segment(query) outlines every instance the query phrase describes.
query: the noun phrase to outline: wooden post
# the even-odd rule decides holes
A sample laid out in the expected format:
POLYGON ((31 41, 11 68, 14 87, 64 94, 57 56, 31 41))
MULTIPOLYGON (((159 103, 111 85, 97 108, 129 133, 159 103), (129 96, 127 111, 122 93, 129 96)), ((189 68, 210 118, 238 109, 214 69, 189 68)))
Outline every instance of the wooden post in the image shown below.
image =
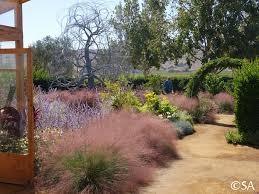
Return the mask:
MULTIPOLYGON (((16 54, 16 78, 16 82, 17 100, 17 107, 20 112, 21 112, 24 110, 25 104, 24 85, 24 75, 25 77, 24 70, 24 58, 22 54, 16 54)), ((23 47, 23 25, 22 18, 23 20, 22 9, 22 4, 18 3, 17 2, 15 9, 15 26, 18 31, 20 31, 19 39, 15 41, 15 45, 16 49, 24 48, 23 47)))
POLYGON ((32 72, 33 74, 32 65, 32 53, 31 49, 28 49, 27 56, 27 84, 26 82, 27 87, 26 91, 26 95, 28 98, 28 136, 29 148, 28 146, 29 158, 29 162, 32 169, 31 172, 31 178, 34 177, 34 170, 35 152, 34 132, 35 126, 34 120, 33 105, 33 94, 32 87, 33 83, 32 72))
POLYGON ((0 49, 0 54, 6 54, 11 55, 15 57, 16 68, 6 68, 0 69, 0 71, 16 72, 16 94, 17 104, 16 106, 19 112, 23 113, 26 108, 27 110, 26 127, 27 131, 28 145, 28 153, 24 154, 14 153, 4 153, 0 152, 0 182, 20 184, 26 184, 33 179, 34 173, 35 148, 34 137, 34 130, 35 126, 34 122, 33 111, 32 70, 32 56, 31 49, 23 49, 23 34, 22 11, 22 3, 23 3, 29 0, 10 0, 4 1, 0 0, 0 15, 14 8, 14 13, 15 27, 0 25, 0 41, 15 41, 15 49, 0 49), (24 61, 25 57, 25 53, 27 55, 26 62, 24 61), (25 67, 25 63, 28 65, 25 67))

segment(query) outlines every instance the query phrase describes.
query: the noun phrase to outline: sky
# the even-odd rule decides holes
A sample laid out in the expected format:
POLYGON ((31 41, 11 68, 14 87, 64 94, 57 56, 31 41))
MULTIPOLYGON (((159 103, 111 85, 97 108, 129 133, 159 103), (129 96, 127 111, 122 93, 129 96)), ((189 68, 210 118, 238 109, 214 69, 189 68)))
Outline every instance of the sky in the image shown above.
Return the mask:
MULTIPOLYGON (((75 3, 82 2, 79 0, 31 0, 23 5, 23 16, 24 38, 24 47, 27 47, 33 43, 49 35, 55 37, 60 35, 61 31, 61 27, 60 22, 62 18, 66 13, 68 8, 75 3)), ((0 24, 8 25, 13 25, 13 13, 11 12, 0 17, 0 24)), ((102 2, 105 3, 106 7, 111 10, 121 1, 119 0, 102 0, 102 2)), ((100 2, 101 0, 88 0, 88 2, 100 2)))

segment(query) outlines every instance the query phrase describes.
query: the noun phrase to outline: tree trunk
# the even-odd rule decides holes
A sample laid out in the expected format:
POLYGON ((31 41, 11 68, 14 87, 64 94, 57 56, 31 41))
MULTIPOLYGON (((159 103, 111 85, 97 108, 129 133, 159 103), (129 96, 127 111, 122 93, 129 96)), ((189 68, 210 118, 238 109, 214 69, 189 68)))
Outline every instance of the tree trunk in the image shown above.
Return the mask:
POLYGON ((95 88, 94 79, 93 71, 92 70, 92 66, 90 58, 90 52, 88 47, 85 48, 85 52, 86 68, 88 76, 88 89, 92 90, 93 89, 95 88))

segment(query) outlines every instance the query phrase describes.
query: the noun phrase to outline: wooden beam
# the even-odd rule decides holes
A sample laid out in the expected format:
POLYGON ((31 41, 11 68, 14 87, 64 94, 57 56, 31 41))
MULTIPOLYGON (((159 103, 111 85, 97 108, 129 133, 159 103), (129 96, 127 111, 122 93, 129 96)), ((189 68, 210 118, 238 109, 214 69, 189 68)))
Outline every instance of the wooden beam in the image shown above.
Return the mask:
POLYGON ((26 53, 28 49, 24 48, 19 48, 21 49, 12 48, 14 49, 0 49, 0 54, 22 54, 26 53))
POLYGON ((3 14, 9 11, 14 9, 16 4, 17 3, 13 2, 0 1, 0 14, 3 14))
POLYGON ((17 31, 18 30, 14 27, 6 26, 4 25, 0 25, 0 34, 7 33, 12 33, 17 31))
POLYGON ((7 2, 20 3, 21 4, 26 2, 30 0, 0 0, 0 2, 7 2))
POLYGON ((21 30, 19 30, 15 27, 3 26, 5 25, 0 25, 0 41, 16 41, 20 39, 22 34, 21 30))
POLYGON ((15 41, 19 40, 20 36, 20 34, 5 34, 1 35, 0 33, 0 42, 11 41, 15 41))
POLYGON ((0 15, 12 10, 15 9, 16 5, 17 4, 21 4, 26 2, 30 0, 0 0, 0 15))

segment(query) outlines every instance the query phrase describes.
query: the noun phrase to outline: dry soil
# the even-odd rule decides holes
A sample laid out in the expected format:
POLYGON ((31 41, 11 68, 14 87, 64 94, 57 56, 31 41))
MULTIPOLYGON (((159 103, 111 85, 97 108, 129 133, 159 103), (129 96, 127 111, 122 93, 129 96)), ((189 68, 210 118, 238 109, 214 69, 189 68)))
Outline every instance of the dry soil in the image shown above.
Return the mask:
POLYGON ((146 187, 141 190, 141 194, 230 194, 259 193, 259 149, 245 146, 236 146, 228 144, 225 139, 225 134, 229 129, 236 130, 232 127, 234 118, 232 115, 218 115, 217 125, 195 125, 196 133, 183 139, 178 141, 178 148, 181 159, 172 162, 169 167, 157 171, 154 182, 150 186, 146 187), (245 185, 248 186, 249 181, 253 181, 249 188, 245 189, 245 186, 237 191, 233 191, 230 186, 233 181, 247 181, 245 185), (255 189, 255 191, 253 190, 252 185, 255 189))

